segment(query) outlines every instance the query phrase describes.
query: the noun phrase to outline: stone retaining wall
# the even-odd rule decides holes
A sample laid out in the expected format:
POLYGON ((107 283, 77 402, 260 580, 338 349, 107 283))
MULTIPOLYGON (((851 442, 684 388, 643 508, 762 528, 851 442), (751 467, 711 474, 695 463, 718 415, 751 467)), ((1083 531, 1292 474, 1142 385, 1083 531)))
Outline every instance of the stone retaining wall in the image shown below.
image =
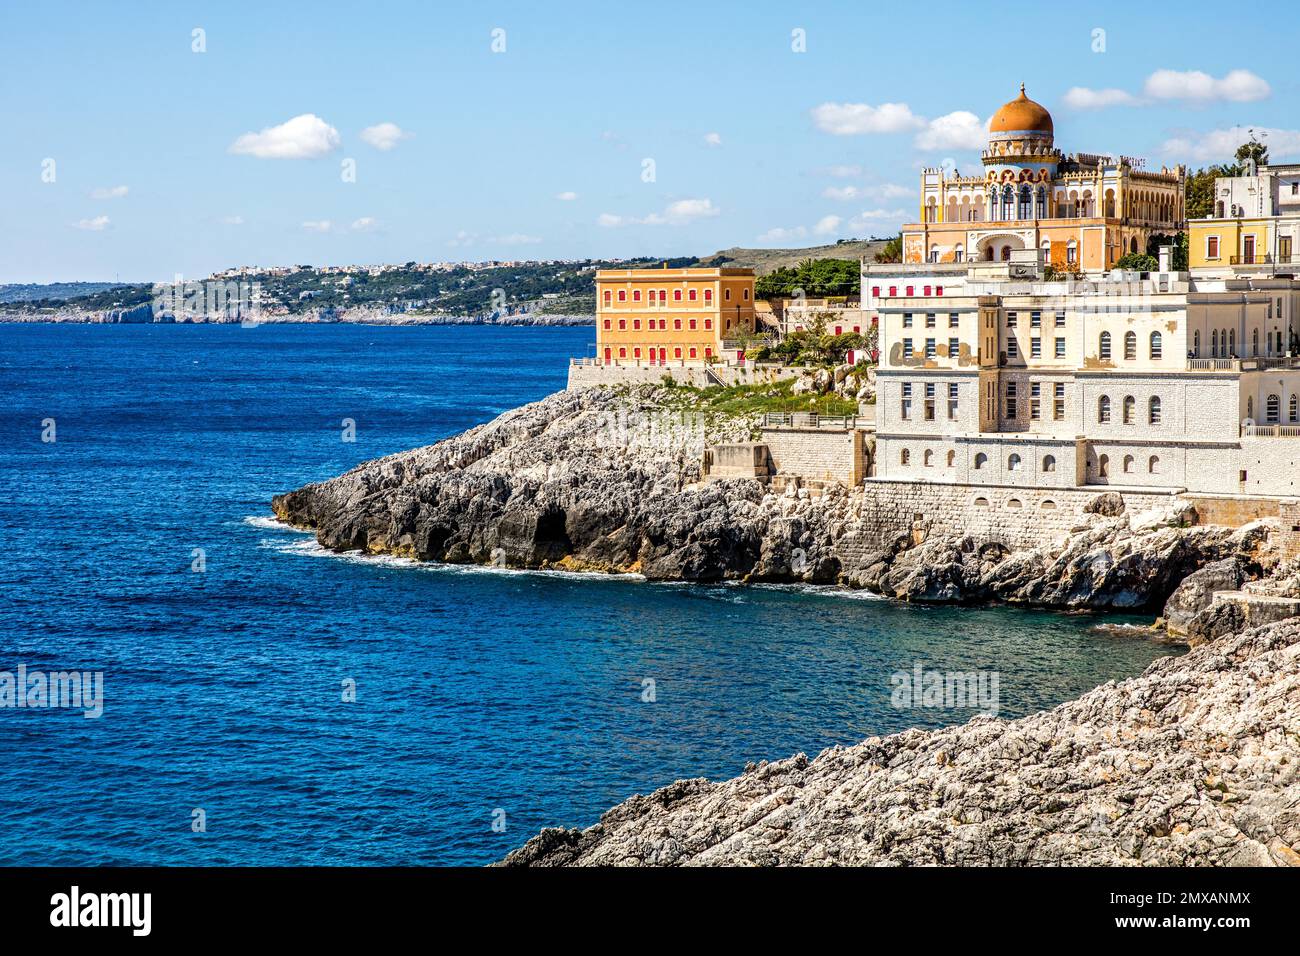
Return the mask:
POLYGON ((1103 492, 1114 491, 1122 496, 1129 514, 1175 503, 1176 494, 1120 491, 1099 488, 1085 490, 907 482, 871 478, 865 483, 864 526, 880 529, 875 535, 861 542, 864 549, 880 548, 900 534, 910 534, 917 543, 929 535, 969 533, 995 540, 1014 550, 1030 548, 1057 540, 1083 521, 1085 506, 1103 492))
POLYGON ((776 472, 816 480, 835 480, 852 487, 862 481, 868 472, 869 458, 865 431, 861 429, 846 430, 808 427, 793 427, 782 426, 761 428, 762 439, 768 448, 776 472))
MULTIPOLYGON (((629 384, 661 384, 666 376, 678 383, 702 388, 719 384, 708 373, 710 368, 703 365, 569 365, 567 385, 568 389, 629 384)), ((801 369, 778 366, 750 367, 746 366, 714 365, 711 369, 726 386, 764 383, 794 377, 800 373, 801 369)))

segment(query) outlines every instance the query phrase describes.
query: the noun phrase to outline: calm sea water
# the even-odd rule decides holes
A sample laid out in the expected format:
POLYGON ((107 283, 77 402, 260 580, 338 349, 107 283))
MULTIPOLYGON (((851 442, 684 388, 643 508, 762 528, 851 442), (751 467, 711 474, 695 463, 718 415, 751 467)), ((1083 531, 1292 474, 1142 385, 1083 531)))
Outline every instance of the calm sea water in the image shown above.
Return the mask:
POLYGON ((562 387, 567 356, 591 353, 592 329, 0 326, 0 389, 5 407, 1 436, 0 671, 85 669, 104 673, 104 713, 98 720, 67 710, 0 709, 0 864, 480 864, 499 858, 544 825, 590 825, 608 806, 681 777, 735 775, 746 762, 855 742, 868 735, 965 720, 973 711, 893 707, 889 677, 898 670, 997 671, 1002 715, 1017 716, 1056 704, 1108 679, 1134 675, 1167 649, 1142 639, 1095 633, 1093 618, 1004 610, 920 609, 829 590, 659 585, 636 580, 432 566, 323 554, 311 538, 270 523, 269 497, 369 458, 431 442, 562 387), (41 441, 44 419, 55 419, 57 442, 41 441), (341 441, 343 419, 355 421, 356 442, 341 441), (344 680, 356 681, 357 701, 342 701, 344 680), (194 549, 204 549, 207 570, 193 572, 194 549), (203 810, 207 832, 193 832, 196 808, 203 810))

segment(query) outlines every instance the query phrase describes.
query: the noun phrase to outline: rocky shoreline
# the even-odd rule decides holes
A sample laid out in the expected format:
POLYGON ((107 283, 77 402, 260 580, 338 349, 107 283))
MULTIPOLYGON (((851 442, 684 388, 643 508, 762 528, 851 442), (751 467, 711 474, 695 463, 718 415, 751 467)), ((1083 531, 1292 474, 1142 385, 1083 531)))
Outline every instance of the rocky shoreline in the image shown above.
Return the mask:
POLYGON ((682 781, 619 805, 588 830, 546 830, 509 856, 508 865, 876 863, 1003 864, 1300 864, 1300 621, 1247 630, 1239 613, 1211 599, 1226 588, 1300 598, 1300 562, 1280 562, 1270 540, 1276 521, 1259 521, 1236 530, 1198 524, 1186 505, 1128 515, 1121 495, 1099 493, 1076 528, 1056 542, 1019 553, 973 535, 932 535, 917 546, 908 535, 881 535, 861 488, 776 494, 753 479, 701 481, 703 447, 752 437, 749 417, 700 412, 679 388, 640 386, 561 392, 434 445, 381 458, 272 500, 277 518, 314 533, 325 548, 519 568, 637 572, 652 580, 820 583, 862 588, 908 602, 1000 602, 1049 608, 1150 610, 1192 653, 1160 660, 1138 679, 1105 685, 1062 707, 1013 722, 979 718, 961 727, 907 733, 755 767, 731 782, 682 781))
POLYGON ((964 725, 933 731, 912 730, 819 754, 748 766, 742 775, 728 781, 684 780, 619 804, 587 830, 546 829, 504 859, 507 866, 639 865, 1300 866, 1300 622, 1289 621, 1217 639, 1182 656, 1161 658, 1137 678, 1107 684, 1056 708, 1014 721, 978 717, 964 725))
MULTIPOLYGON (((886 534, 873 520, 864 489, 830 488, 818 499, 794 490, 778 495, 752 479, 701 482, 701 453, 706 445, 749 439, 753 425, 747 417, 699 413, 678 388, 639 386, 563 391, 434 445, 367 462, 340 476, 275 497, 272 506, 280 520, 316 532, 319 544, 337 551, 360 550, 444 562, 493 564, 513 568, 636 572, 657 580, 839 584, 913 602, 976 603, 997 602, 1065 609, 1148 609, 1158 613, 1182 580, 1207 565, 1229 562, 1241 575, 1258 574, 1270 563, 1268 521, 1237 529, 1195 525, 1185 506, 1130 516, 1118 494, 1100 494, 1071 534, 1049 545, 1011 554, 998 543, 970 535, 933 535, 917 547, 908 536, 886 534)), ((1183 634, 1194 630, 1190 620, 1207 607, 1210 591, 1182 593, 1173 611, 1183 634)))

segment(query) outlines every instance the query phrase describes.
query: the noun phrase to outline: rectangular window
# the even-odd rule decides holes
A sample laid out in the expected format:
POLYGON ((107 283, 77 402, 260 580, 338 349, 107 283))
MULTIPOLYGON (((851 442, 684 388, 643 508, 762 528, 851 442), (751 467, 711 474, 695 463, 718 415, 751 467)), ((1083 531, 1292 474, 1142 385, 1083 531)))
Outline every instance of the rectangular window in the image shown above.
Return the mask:
POLYGON ((618 301, 622 302, 626 301, 626 290, 619 290, 618 295, 618 301))
POLYGON ((1006 327, 1013 328, 1017 326, 1017 313, 1014 311, 1008 311, 1006 317, 1006 327))
POLYGON ((611 299, 612 295, 610 290, 605 290, 603 293, 603 299, 604 305, 608 306, 611 305, 611 299))
POLYGON ((1055 312, 1055 328, 1065 328, 1065 313, 1062 309, 1055 312))
POLYGON ((610 319, 605 319, 603 324, 604 330, 611 330, 612 323, 610 319))
POLYGON ((1041 383, 1033 382, 1030 387, 1030 419, 1036 421, 1041 419, 1041 401, 1041 383))
POLYGON ((936 296, 942 296, 944 287, 940 285, 941 286, 937 286, 935 292, 936 296))
POLYGON ((678 302, 682 301, 682 291, 679 289, 674 289, 674 301, 678 302))
POLYGON ((900 411, 901 418, 906 419, 910 418, 912 395, 912 388, 911 383, 902 383, 900 411))
POLYGON ((925 328, 936 328, 936 315, 933 313, 927 313, 925 317, 925 328))
POLYGON ((912 339, 906 337, 903 341, 903 359, 911 359, 913 356, 913 352, 912 339))
POLYGON ((958 410, 958 404, 959 386, 955 383, 948 384, 948 419, 956 419, 958 410))
POLYGON ((914 297, 914 286, 909 286, 906 287, 905 293, 907 297, 914 297))
POLYGON ((1041 311, 1033 310, 1031 313, 1031 328, 1041 328, 1042 322, 1041 323, 1042 315, 1041 311))
POLYGON ((935 338, 927 338, 925 341, 925 356, 928 360, 937 357, 936 342, 935 338))
POLYGON ((1037 337, 1031 338, 1031 358, 1037 359, 1041 357, 1041 338, 1037 337))
POLYGON ((1219 236, 1212 236, 1207 238, 1207 248, 1206 255, 1208 259, 1219 259, 1219 236))
POLYGON ((1017 396, 1017 386, 1015 382, 1008 382, 1006 388, 1005 418, 1014 419, 1018 417, 1017 396))
POLYGON ((926 383, 924 389, 925 398, 924 407, 924 419, 932 422, 935 418, 935 406, 936 388, 933 383, 926 383))
POLYGON ((871 292, 872 298, 880 298, 880 287, 876 286, 873 286, 871 292))
POLYGON ((959 313, 949 313, 948 324, 950 328, 955 328, 959 327, 959 313))
POLYGON ((619 319, 619 330, 626 330, 627 326, 627 323, 625 319, 619 319))
POLYGON ((948 340, 948 356, 954 359, 958 358, 960 353, 960 342, 958 338, 954 337, 948 340))
POLYGON ((633 302, 640 302, 642 297, 640 290, 635 290, 633 293, 633 302))
POLYGON ((1018 341, 1014 335, 1007 338, 1007 354, 1009 358, 1018 358, 1018 341))
POLYGON ((697 289, 690 289, 688 293, 688 300, 691 302, 695 302, 697 299, 697 289))
POLYGON ((1057 359, 1066 359, 1066 340, 1061 337, 1057 337, 1054 341, 1055 350, 1053 355, 1057 359))
POLYGON ((712 330, 712 318, 704 318, 704 330, 712 330))
POLYGON ((913 318, 911 313, 903 313, 902 324, 904 328, 911 328, 913 324, 913 318))
POLYGON ((633 328, 636 330, 640 330, 641 326, 641 321, 638 319, 633 319, 633 328))
POLYGON ((696 330, 697 326, 697 319, 691 318, 689 321, 689 330, 696 330))

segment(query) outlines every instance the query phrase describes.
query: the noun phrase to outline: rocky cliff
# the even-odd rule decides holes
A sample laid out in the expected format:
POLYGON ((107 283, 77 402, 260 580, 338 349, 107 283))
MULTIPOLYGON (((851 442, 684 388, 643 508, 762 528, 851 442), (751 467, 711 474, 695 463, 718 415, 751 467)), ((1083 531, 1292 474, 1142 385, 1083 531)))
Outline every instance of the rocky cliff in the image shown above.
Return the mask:
POLYGON ((740 479, 701 483, 701 453, 706 445, 749 438, 752 425, 747 417, 699 414, 680 388, 642 387, 561 392, 434 445, 368 462, 336 478, 276 497, 272 506, 282 520, 316 531, 320 544, 333 549, 391 553, 439 561, 491 563, 506 567, 588 569, 639 572, 652 579, 777 581, 845 584, 912 601, 951 602, 999 601, 1067 608, 1159 608, 1184 577, 1208 563, 1234 559, 1253 564, 1267 547, 1267 523, 1234 531, 1187 525, 1195 518, 1177 507, 1161 514, 1127 515, 1119 495, 1103 495, 1070 535, 1033 551, 1009 553, 1001 545, 970 535, 932 536, 917 548, 908 536, 884 534, 863 502, 870 490, 833 488, 818 499, 798 492, 777 495, 755 481, 740 479))
POLYGON ((622 803, 587 830, 544 830, 506 858, 506 866, 595 865, 1300 865, 1300 622, 1290 621, 1214 640, 1184 656, 1161 658, 1139 677, 1105 685, 1054 709, 1014 721, 980 717, 965 725, 934 731, 913 730, 847 747, 750 767, 729 781, 685 780, 622 803))

